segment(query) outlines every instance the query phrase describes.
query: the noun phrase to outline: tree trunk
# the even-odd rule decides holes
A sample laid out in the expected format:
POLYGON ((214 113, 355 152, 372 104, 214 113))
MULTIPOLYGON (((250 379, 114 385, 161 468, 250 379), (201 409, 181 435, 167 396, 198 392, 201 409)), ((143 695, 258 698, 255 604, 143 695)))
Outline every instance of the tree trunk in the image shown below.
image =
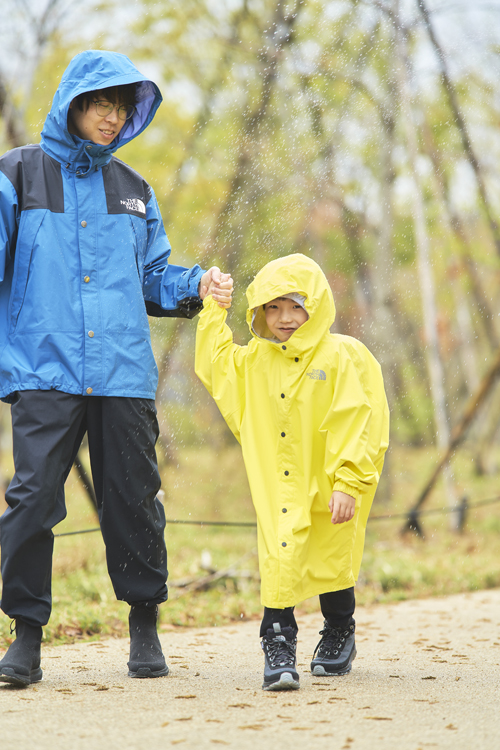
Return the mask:
MULTIPOLYGON (((446 400, 444 370, 441 358, 439 344, 435 287, 432 266, 430 244, 426 223, 423 192, 418 171, 418 145, 416 128, 413 117, 407 66, 407 56, 400 19, 399 0, 393 0, 394 17, 396 37, 397 61, 396 66, 402 115, 405 132, 409 166, 413 184, 413 214, 416 242, 418 275, 420 286, 424 327, 426 358, 433 404, 437 443, 439 448, 444 449, 449 441, 450 433, 446 405, 446 400)), ((446 467, 444 471, 446 492, 449 506, 456 507, 456 500, 451 469, 446 467)), ((457 527, 456 519, 452 518, 452 526, 457 527)))

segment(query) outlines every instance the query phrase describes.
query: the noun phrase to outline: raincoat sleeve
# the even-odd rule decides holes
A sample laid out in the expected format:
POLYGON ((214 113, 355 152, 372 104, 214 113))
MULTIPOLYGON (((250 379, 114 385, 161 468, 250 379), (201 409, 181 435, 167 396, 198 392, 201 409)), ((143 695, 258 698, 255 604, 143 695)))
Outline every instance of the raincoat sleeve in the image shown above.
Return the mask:
POLYGON ((201 309, 201 301, 198 294, 198 288, 200 280, 204 272, 199 265, 189 268, 173 265, 168 262, 171 250, 171 246, 167 237, 155 195, 153 192, 146 208, 147 230, 147 243, 144 264, 143 292, 149 314, 159 316, 179 315, 181 317, 190 317, 201 309))
POLYGON ((0 285, 5 277, 5 273, 13 255, 15 246, 17 230, 17 196, 13 186, 4 174, 0 171, 0 285))
POLYGON ((245 369, 247 348, 234 344, 232 332, 226 323, 227 311, 219 307, 212 297, 208 295, 204 302, 204 307, 198 319, 196 341, 195 372, 214 399, 226 422, 238 441, 241 442, 240 433, 245 401, 245 369))
POLYGON ((353 339, 349 345, 340 344, 334 369, 335 384, 332 402, 320 429, 326 432, 326 453, 325 466, 334 490, 340 490, 358 499, 364 495, 373 493, 378 482, 382 468, 384 454, 388 446, 389 414, 380 366, 367 349, 359 342, 353 339))

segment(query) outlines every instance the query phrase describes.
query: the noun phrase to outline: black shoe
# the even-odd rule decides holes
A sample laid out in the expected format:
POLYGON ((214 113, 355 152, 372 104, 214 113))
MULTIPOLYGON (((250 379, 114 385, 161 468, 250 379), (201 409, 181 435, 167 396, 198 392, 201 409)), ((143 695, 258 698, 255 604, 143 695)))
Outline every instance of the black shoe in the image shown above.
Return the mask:
POLYGON ((311 664, 311 671, 315 676, 336 675, 344 675, 351 671, 353 661, 356 655, 355 636, 354 637, 355 626, 351 625, 345 629, 331 627, 325 619, 324 628, 320 633, 322 637, 315 650, 311 664))
POLYGON ((168 675, 169 671, 164 658, 157 632, 158 606, 151 607, 131 605, 129 619, 130 641, 130 659, 128 663, 129 670, 128 676, 136 678, 154 678, 168 675))
POLYGON ((32 626, 17 618, 15 624, 16 640, 10 645, 5 655, 0 662, 0 682, 6 682, 18 687, 23 687, 42 680, 43 674, 40 665, 42 630, 42 626, 32 626))
POLYGON ((261 688, 273 691, 299 689, 299 676, 296 670, 296 650, 297 640, 295 630, 290 627, 282 627, 277 623, 273 623, 273 629, 268 629, 266 635, 262 639, 261 644, 265 657, 264 682, 261 688))

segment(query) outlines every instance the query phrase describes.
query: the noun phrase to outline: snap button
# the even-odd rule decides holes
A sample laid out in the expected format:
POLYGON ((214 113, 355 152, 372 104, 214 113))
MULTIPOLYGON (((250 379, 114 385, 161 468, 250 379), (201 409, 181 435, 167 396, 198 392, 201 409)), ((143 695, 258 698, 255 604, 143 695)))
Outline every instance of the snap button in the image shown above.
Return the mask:
POLYGON ((90 151, 92 147, 90 144, 86 146, 86 150, 90 151))
POLYGON ((295 357, 295 362, 298 362, 299 360, 299 358, 297 357, 295 357))
POLYGON ((94 337, 94 333, 92 330, 88 332, 88 336, 91 338, 94 337))
POLYGON ((87 283, 90 281, 90 277, 89 276, 85 276, 84 278, 84 282, 87 283))
POLYGON ((286 346, 283 345, 282 348, 284 350, 286 350, 286 346))
POLYGON ((285 398, 285 394, 283 392, 281 395, 282 400, 283 399, 285 398))
POLYGON ((284 473, 286 477, 287 476, 289 475, 289 471, 287 469, 284 473))
POLYGON ((287 545, 286 541, 285 543, 284 541, 282 544, 282 547, 286 547, 287 545))
POLYGON ((87 222, 84 220, 81 221, 81 225, 84 229, 87 225, 87 222))
POLYGON ((91 394, 93 391, 94 390, 90 387, 89 386, 86 390, 87 395, 88 394, 91 394))
POLYGON ((282 513, 287 513, 287 509, 285 508, 283 508, 282 511, 282 513))
POLYGON ((285 432, 281 432, 281 436, 284 437, 285 437, 285 432))

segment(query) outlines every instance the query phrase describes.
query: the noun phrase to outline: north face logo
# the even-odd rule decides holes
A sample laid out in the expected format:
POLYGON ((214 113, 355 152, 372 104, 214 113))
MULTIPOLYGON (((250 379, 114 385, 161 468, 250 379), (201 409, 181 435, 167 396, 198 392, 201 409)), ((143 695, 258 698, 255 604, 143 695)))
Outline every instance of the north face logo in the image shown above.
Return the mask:
POLYGON ((146 209, 144 203, 140 199, 134 198, 130 198, 125 200, 120 200, 120 204, 125 206, 128 211, 134 211, 139 213, 146 214, 146 209))
POLYGON ((310 372, 306 373, 308 377, 313 380, 326 380, 326 375, 324 371, 320 369, 314 369, 310 372))

